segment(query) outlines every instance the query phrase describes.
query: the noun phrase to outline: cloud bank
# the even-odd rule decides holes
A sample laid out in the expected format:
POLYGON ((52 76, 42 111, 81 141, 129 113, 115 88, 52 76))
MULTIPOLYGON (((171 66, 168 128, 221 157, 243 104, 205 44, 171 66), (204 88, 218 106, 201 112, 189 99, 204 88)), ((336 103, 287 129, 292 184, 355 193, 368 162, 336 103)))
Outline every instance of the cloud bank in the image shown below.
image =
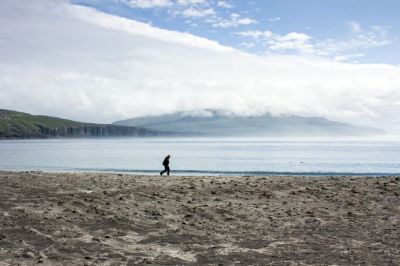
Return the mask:
POLYGON ((15 109, 34 113, 60 116, 83 121, 108 122, 133 117, 203 109, 225 109, 239 115, 258 115, 268 112, 275 115, 290 114, 308 116, 321 116, 337 120, 388 128, 395 127, 400 121, 400 67, 391 65, 363 64, 350 64, 309 56, 288 56, 276 55, 260 56, 247 54, 206 39, 183 33, 164 30, 139 22, 103 13, 90 8, 73 5, 61 0, 37 0, 33 1, 3 0, 0 4, 1 15, 0 20, 0 108, 15 109))

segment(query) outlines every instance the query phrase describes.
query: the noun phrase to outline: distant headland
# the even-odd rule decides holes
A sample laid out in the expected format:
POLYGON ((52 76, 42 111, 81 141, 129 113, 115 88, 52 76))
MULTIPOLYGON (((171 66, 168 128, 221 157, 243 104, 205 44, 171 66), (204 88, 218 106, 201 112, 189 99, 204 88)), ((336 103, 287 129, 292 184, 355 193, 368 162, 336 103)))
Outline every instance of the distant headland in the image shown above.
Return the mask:
POLYGON ((267 114, 256 116, 243 117, 234 115, 218 110, 206 110, 201 113, 186 113, 182 112, 164 115, 141 117, 119 121, 109 124, 86 123, 55 117, 30 114, 16 111, 0 109, 0 139, 60 138, 93 137, 137 137, 174 136, 229 137, 334 137, 375 136, 385 134, 384 130, 334 121, 319 117, 283 116, 274 116, 267 114))
POLYGON ((58 138, 89 137, 132 137, 155 136, 167 136, 174 135, 174 133, 147 129, 139 127, 127 126, 122 126, 107 124, 84 123, 55 117, 38 115, 33 115, 26 113, 16 111, 0 109, 0 139, 24 139, 47 138, 58 138))

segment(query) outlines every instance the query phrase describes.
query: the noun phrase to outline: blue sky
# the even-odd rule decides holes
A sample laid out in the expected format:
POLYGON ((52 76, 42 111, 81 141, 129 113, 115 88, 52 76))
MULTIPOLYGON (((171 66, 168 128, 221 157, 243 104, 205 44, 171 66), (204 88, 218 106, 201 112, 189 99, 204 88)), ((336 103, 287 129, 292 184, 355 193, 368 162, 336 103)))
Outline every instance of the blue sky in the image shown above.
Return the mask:
POLYGON ((82 121, 108 123, 126 118, 210 109, 218 109, 242 116, 254 116, 263 114, 323 117, 333 120, 382 128, 400 135, 400 57, 398 12, 400 1, 332 0, 286 0, 252 1, 217 0, 0 0, 0 108, 57 116, 82 121))
POLYGON ((287 0, 258 0, 249 1, 227 0, 223 1, 215 0, 74 0, 73 3, 91 7, 104 12, 148 23, 154 26, 166 29, 192 33, 247 52, 259 54, 299 54, 311 56, 319 56, 354 63, 382 63, 400 65, 400 32, 399 21, 400 1, 394 0, 303 0, 299 1, 287 0))

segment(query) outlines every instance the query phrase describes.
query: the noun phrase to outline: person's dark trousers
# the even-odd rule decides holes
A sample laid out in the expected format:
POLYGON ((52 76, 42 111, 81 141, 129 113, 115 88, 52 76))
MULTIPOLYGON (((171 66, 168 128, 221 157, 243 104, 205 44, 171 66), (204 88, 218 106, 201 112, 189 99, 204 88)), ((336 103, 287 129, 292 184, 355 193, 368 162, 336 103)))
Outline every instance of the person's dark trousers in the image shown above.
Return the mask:
POLYGON ((165 173, 166 172, 169 177, 170 170, 169 166, 165 166, 165 170, 159 173, 161 174, 161 175, 165 173))

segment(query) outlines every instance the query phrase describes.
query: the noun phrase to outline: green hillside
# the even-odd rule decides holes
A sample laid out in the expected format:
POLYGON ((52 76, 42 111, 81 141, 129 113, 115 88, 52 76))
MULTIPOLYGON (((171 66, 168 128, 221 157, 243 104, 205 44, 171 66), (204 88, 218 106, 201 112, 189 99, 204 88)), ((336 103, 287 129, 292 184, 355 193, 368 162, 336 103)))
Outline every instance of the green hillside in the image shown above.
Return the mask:
POLYGON ((8 110, 0 109, 0 139, 20 139, 37 138, 60 137, 98 137, 139 136, 151 136, 168 135, 172 133, 144 129, 140 127, 120 126, 104 124, 84 123, 60 118, 47 116, 33 115, 26 113, 8 110))
POLYGON ((0 138, 30 138, 41 137, 40 128, 37 126, 41 125, 48 128, 67 127, 78 127, 84 124, 79 122, 54 117, 44 116, 39 116, 33 115, 26 113, 8 110, 0 109, 0 138))
POLYGON ((29 127, 35 126, 36 124, 40 124, 45 125, 49 127, 68 126, 78 126, 83 124, 83 123, 65 119, 54 117, 37 115, 33 115, 26 113, 16 111, 0 109, 0 115, 4 117, 0 120, 0 125, 4 125, 8 121, 7 117, 14 121, 17 121, 29 127))

